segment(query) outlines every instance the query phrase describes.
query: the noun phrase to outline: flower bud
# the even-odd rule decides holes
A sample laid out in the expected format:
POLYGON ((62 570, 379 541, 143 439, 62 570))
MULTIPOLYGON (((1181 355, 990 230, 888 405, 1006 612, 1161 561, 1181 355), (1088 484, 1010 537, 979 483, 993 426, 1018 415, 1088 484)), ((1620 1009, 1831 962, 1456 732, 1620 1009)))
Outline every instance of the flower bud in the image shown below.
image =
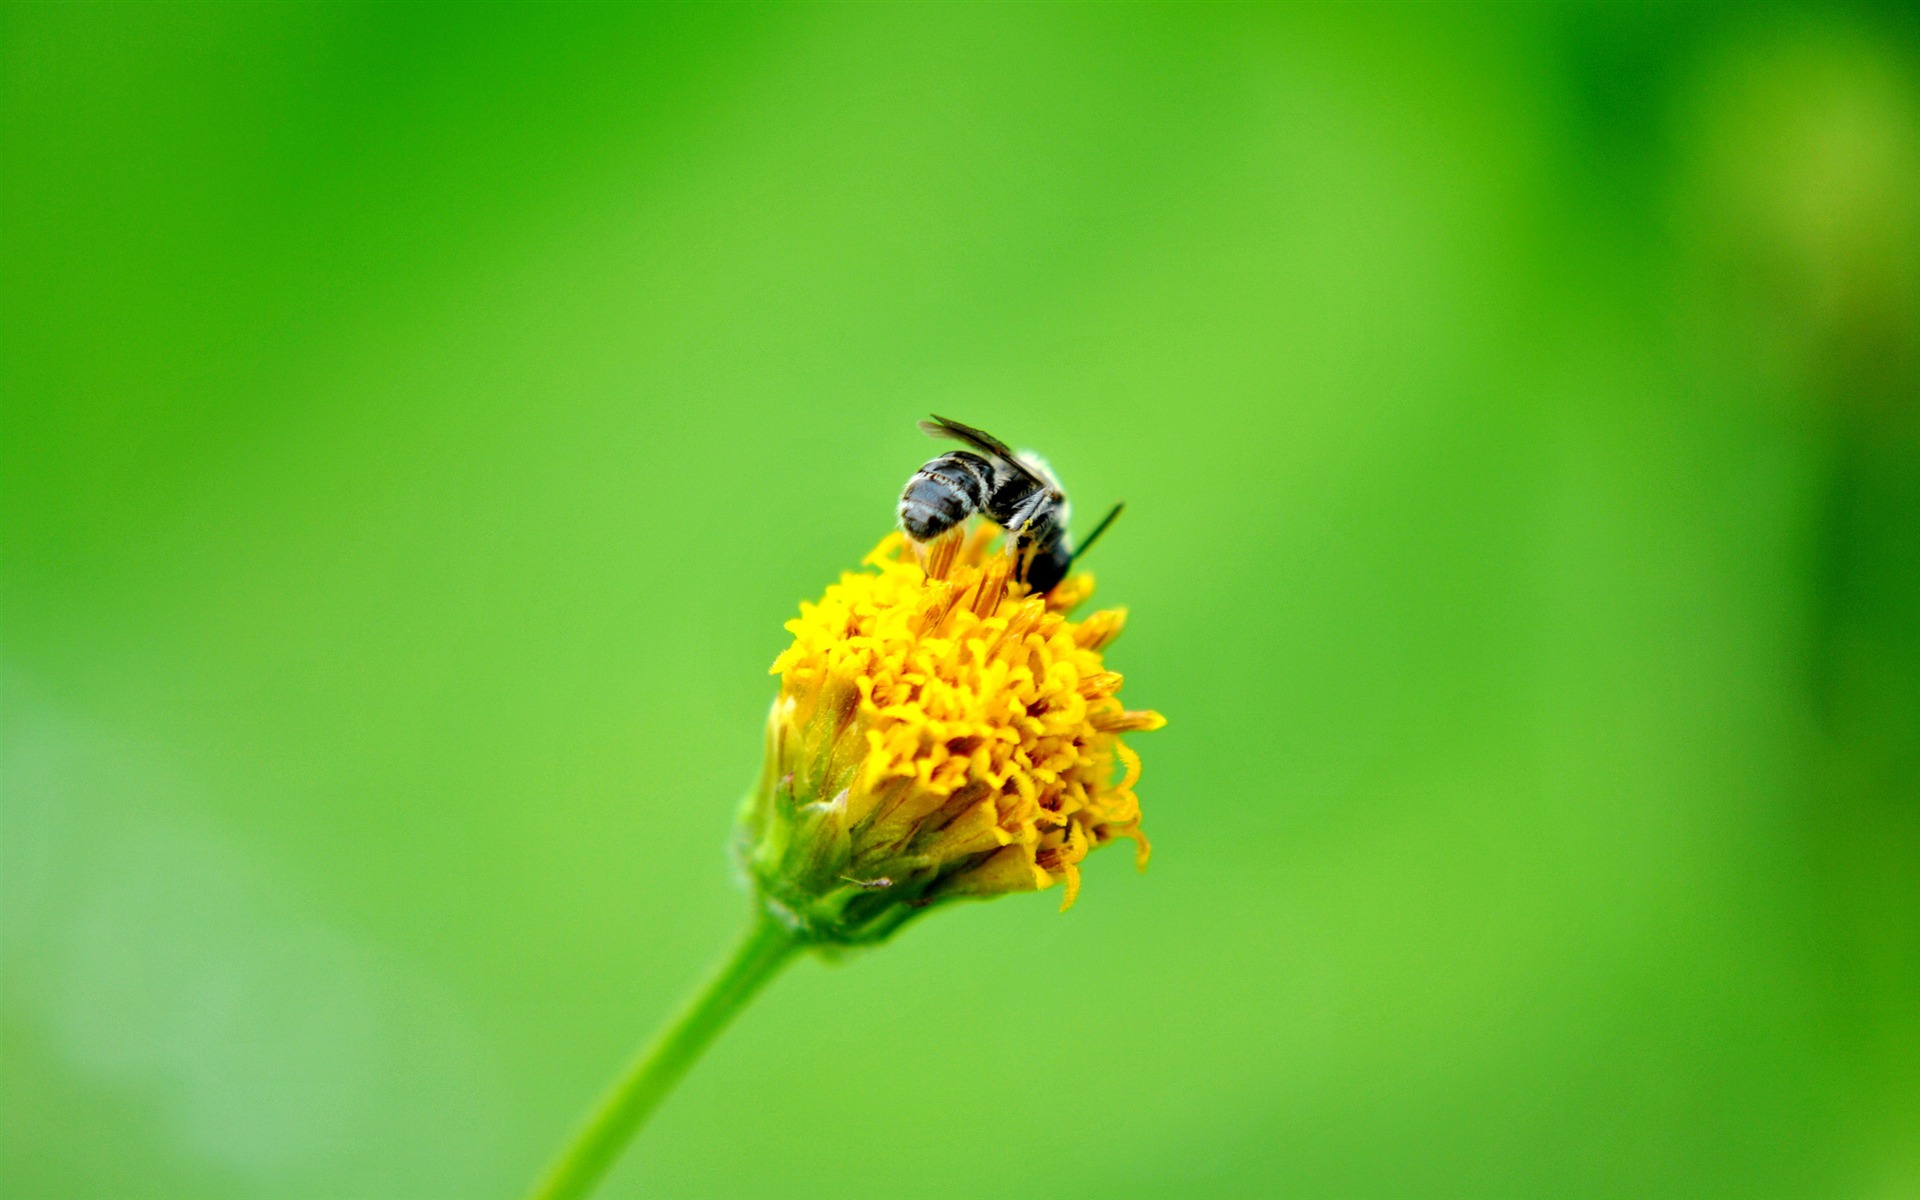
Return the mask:
POLYGON ((741 815, 739 853, 764 906, 812 942, 847 945, 880 941, 917 913, 944 901, 1064 886, 1063 911, 1078 895, 1080 862, 1093 849, 1119 838, 1133 839, 1141 868, 1149 855, 1133 790, 1140 763, 1120 734, 1162 727, 1159 713, 1127 710, 1116 697, 1122 677, 1105 669, 1101 653, 1125 623, 1121 609, 1096 612, 1076 623, 1067 614, 1092 593, 1092 581, 1081 574, 1039 597, 1010 578, 1010 559, 989 549, 991 527, 955 531, 924 548, 890 534, 865 561, 872 571, 850 572, 786 626, 795 640, 771 667, 782 683, 769 720, 765 768, 741 815))

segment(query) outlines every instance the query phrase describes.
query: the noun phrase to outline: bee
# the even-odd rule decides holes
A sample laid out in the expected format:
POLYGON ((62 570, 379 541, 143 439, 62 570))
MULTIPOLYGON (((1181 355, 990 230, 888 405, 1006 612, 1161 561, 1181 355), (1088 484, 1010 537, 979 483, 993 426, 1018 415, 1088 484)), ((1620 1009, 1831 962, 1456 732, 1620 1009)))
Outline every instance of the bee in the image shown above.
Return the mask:
POLYGON ((1067 533, 1071 507, 1064 490, 1043 461, 1030 453, 1018 453, 982 430, 936 415, 919 425, 931 437, 958 440, 972 449, 950 451, 927 462, 907 481, 897 508, 901 528, 916 544, 932 541, 977 513, 1007 531, 1006 549, 1015 559, 1014 577, 1027 584, 1035 595, 1051 591, 1065 576, 1076 558, 1087 551, 1124 508, 1116 504, 1077 551, 1071 548, 1067 533))

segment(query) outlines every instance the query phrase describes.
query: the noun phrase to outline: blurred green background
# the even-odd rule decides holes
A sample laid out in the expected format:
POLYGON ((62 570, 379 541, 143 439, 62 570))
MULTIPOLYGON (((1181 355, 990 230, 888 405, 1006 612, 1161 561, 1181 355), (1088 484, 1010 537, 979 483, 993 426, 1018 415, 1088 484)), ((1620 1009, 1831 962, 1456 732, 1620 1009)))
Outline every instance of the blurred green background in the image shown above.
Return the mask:
POLYGON ((1541 7, 14 5, 4 8, 3 221, 4 1189, 8 1197, 511 1197, 735 930, 744 909, 724 851, 736 798, 755 772, 782 622, 885 532, 899 484, 932 450, 912 421, 940 410, 1047 453, 1087 512, 1131 503, 1092 565, 1134 621, 1111 660, 1172 727, 1138 741, 1153 869, 1104 853, 1070 915, 1049 895, 956 909, 845 965, 801 962, 717 1045, 610 1180, 608 1196, 1920 1197, 1920 20, 1903 7, 1541 7))

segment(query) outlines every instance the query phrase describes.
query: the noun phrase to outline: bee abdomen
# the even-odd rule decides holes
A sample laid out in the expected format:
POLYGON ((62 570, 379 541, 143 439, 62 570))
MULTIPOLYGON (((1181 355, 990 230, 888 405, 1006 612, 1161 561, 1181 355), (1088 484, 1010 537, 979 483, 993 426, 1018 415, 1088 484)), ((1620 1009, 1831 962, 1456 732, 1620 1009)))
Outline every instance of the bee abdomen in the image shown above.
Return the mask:
POLYGON ((911 477, 902 493, 898 509, 900 525, 909 536, 921 542, 938 536, 980 510, 988 497, 993 470, 987 461, 966 451, 953 451, 930 461, 911 477))

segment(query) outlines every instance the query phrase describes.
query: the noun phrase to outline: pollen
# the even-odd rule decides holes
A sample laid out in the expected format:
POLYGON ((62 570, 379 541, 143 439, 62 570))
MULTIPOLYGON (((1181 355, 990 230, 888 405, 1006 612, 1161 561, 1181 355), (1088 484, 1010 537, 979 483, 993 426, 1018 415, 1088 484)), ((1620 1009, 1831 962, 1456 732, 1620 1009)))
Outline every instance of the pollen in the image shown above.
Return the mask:
POLYGON ((757 835, 748 860, 769 892, 806 924, 826 919, 862 924, 888 903, 929 904, 937 900, 1063 886, 1063 911, 1078 897, 1081 863, 1092 850, 1120 838, 1135 842, 1136 863, 1144 868, 1150 851, 1135 794, 1141 763, 1121 737, 1165 725, 1158 712, 1127 709, 1118 697, 1123 678, 1103 663, 1103 652, 1125 625, 1124 609, 1098 610, 1077 621, 1070 614, 1092 596, 1093 580, 1078 574, 1041 596, 1013 578, 1010 559, 994 547, 992 526, 977 524, 921 546, 895 532, 786 626, 795 639, 770 668, 782 681, 772 716, 757 835), (790 827, 769 838, 770 825, 790 827))

